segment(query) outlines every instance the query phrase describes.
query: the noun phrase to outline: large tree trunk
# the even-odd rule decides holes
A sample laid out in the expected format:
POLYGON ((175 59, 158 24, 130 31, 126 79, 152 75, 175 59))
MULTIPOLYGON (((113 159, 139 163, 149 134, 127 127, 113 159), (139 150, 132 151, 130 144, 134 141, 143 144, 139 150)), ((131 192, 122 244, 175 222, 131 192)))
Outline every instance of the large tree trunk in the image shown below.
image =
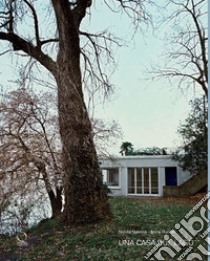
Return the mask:
MULTIPOLYGON (((64 186, 65 199, 64 216, 67 224, 79 224, 96 222, 107 218, 111 216, 107 196, 105 193, 102 179, 102 175, 99 168, 97 157, 93 141, 91 125, 85 105, 83 100, 83 96, 81 91, 76 84, 73 83, 72 78, 77 76, 71 77, 71 71, 68 70, 70 61, 65 61, 66 58, 63 57, 62 68, 59 73, 58 86, 58 105, 61 137, 63 145, 64 168, 65 174, 64 186)), ((81 82, 79 86, 81 89, 81 82)))
POLYGON ((110 218, 111 214, 107 196, 104 190, 102 175, 99 168, 97 157, 93 140, 92 129, 87 110, 84 101, 80 65, 80 48, 79 29, 80 23, 85 15, 87 5, 87 1, 78 1, 77 7, 71 11, 68 6, 68 1, 64 0, 60 1, 52 0, 54 7, 57 20, 59 36, 59 51, 57 59, 57 71, 55 75, 58 88, 58 106, 60 131, 63 148, 64 176, 65 174, 64 187, 65 200, 64 213, 66 224, 78 224, 91 223, 110 218))

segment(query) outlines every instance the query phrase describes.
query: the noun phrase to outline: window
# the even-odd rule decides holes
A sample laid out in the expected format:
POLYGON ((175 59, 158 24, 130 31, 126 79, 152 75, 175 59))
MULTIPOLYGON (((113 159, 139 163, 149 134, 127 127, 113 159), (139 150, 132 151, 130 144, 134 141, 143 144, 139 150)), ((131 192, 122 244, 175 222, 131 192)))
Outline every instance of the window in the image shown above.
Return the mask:
POLYGON ((143 187, 144 191, 144 194, 149 194, 150 192, 150 183, 149 185, 150 181, 149 183, 150 179, 149 181, 150 177, 149 178, 150 173, 149 168, 144 168, 144 189, 143 187))
POLYGON ((156 168, 128 168, 128 194, 158 194, 158 169, 156 168))
POLYGON ((154 194, 158 194, 158 175, 157 168, 151 168, 151 193, 154 194))
POLYGON ((142 170, 143 169, 139 168, 136 170, 137 174, 137 183, 136 181, 137 185, 137 189, 136 187, 137 190, 136 192, 138 193, 136 194, 142 194, 142 170))
POLYGON ((128 193, 133 194, 135 193, 135 179, 134 170, 133 168, 129 168, 128 171, 128 193))
POLYGON ((119 186, 119 169, 117 168, 111 168, 107 169, 104 169, 103 168, 102 173, 105 174, 106 178, 105 179, 107 186, 112 187, 119 186))

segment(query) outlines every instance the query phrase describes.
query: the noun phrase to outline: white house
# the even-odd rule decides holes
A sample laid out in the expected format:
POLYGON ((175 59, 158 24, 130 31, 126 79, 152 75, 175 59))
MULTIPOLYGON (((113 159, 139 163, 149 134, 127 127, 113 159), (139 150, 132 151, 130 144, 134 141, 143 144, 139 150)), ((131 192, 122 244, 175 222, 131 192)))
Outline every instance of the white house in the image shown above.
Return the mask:
POLYGON ((102 170, 104 181, 112 192, 111 195, 116 196, 163 196, 163 186, 178 186, 182 184, 191 177, 189 173, 182 170, 182 169, 175 160, 174 162, 169 155, 157 155, 153 156, 127 156, 111 158, 101 159, 100 162, 100 167, 102 170))

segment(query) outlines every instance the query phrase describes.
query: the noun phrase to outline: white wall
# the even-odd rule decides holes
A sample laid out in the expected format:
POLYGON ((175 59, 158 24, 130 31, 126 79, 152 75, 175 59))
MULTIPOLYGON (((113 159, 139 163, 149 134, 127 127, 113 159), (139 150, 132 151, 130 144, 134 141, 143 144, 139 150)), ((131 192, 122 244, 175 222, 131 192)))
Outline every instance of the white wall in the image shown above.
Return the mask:
MULTIPOLYGON (((119 168, 119 181, 120 179, 119 187, 115 188, 114 187, 110 187, 113 196, 128 196, 127 187, 127 168, 151 168, 153 167, 158 169, 159 196, 163 196, 163 186, 165 186, 165 167, 177 167, 177 186, 181 185, 185 181, 190 178, 190 174, 184 171, 178 166, 178 162, 172 160, 169 155, 160 155, 156 156, 126 156, 114 158, 99 159, 101 169, 106 168, 119 168)), ((151 197, 151 194, 147 195, 151 197)))

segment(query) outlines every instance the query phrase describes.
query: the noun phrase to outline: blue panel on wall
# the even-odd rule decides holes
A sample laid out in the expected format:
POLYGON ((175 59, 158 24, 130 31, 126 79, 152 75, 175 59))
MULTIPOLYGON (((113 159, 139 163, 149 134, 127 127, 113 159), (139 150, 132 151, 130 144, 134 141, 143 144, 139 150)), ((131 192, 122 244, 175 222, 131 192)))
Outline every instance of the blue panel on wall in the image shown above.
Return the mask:
POLYGON ((166 182, 166 186, 177 186, 177 168, 175 167, 166 167, 165 170, 165 176, 166 182))

